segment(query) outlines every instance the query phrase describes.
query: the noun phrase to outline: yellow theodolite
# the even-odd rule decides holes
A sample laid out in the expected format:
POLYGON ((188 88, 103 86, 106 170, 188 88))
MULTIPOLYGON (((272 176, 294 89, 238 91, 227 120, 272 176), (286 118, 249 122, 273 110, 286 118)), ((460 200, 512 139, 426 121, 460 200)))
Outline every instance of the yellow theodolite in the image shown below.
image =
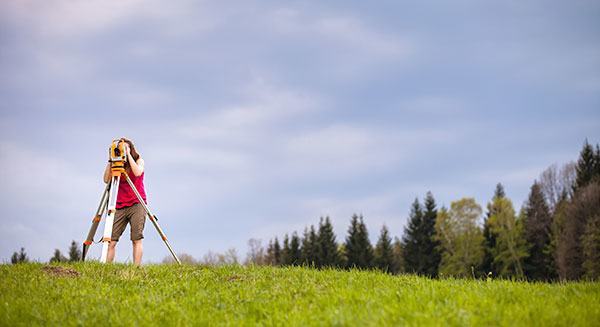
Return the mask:
POLYGON ((124 176, 126 180, 141 204, 150 220, 153 224, 175 260, 179 265, 181 263, 168 241, 157 221, 157 217, 151 213, 147 205, 126 172, 125 165, 127 161, 126 144, 123 139, 114 139, 109 148, 109 160, 111 167, 111 181, 107 185, 102 195, 101 200, 95 215, 92 221, 92 225, 86 239, 83 243, 82 261, 84 261, 90 246, 93 242, 98 227, 104 213, 107 213, 105 223, 105 227, 101 241, 103 244, 100 262, 106 263, 107 259, 108 249, 111 239, 112 231, 116 209, 116 203, 121 175, 124 176))

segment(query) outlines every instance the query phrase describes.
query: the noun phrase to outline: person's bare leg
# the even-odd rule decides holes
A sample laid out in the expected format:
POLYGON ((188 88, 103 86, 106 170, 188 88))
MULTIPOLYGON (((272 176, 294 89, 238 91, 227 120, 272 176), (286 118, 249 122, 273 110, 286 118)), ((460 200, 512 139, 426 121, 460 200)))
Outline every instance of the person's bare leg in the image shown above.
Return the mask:
POLYGON ((114 259, 115 255, 115 248, 117 244, 117 241, 110 241, 109 244, 109 246, 107 254, 107 261, 108 263, 112 263, 114 259))
POLYGON ((142 257, 143 251, 142 239, 134 241, 132 241, 133 248, 133 252, 134 264, 138 266, 141 264, 142 257))

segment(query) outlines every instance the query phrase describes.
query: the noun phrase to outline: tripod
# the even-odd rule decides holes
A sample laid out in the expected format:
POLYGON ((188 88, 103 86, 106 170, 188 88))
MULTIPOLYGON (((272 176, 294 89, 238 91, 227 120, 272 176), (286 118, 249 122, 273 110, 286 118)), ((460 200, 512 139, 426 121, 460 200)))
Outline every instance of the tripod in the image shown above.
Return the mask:
POLYGON ((100 262, 107 263, 108 250, 111 239, 114 219, 116 211, 116 203, 121 176, 123 176, 131 188, 151 221, 173 257, 178 264, 182 264, 173 250, 157 221, 157 218, 149 209, 125 170, 125 166, 126 156, 123 142, 119 140, 115 140, 111 146, 110 150, 111 164, 111 181, 107 185, 102 195, 101 200, 95 215, 92 221, 92 225, 86 239, 83 243, 82 260, 83 262, 92 243, 102 217, 106 211, 107 212, 103 236, 101 240, 103 244, 100 262))

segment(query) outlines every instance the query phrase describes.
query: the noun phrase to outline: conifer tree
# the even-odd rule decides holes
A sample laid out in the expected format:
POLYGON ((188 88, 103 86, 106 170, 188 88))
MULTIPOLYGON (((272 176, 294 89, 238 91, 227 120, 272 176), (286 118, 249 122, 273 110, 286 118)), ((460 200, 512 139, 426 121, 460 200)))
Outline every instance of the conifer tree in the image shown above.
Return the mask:
POLYGON ((14 252, 12 256, 11 257, 11 262, 12 264, 25 263, 29 262, 29 259, 26 253, 24 248, 22 247, 20 250, 20 252, 14 252))
POLYGON ((598 168, 597 168, 599 164, 597 163, 598 153, 594 152, 594 148, 586 140, 582 149, 580 153, 580 156, 577 162, 576 173, 575 190, 580 189, 589 183, 593 179, 598 168))
POLYGON ((290 243, 289 257, 289 261, 291 265, 299 265, 301 261, 301 257, 300 240, 296 232, 295 231, 292 235, 290 243))
POLYGON ((288 233, 284 235, 283 247, 281 251, 281 265, 291 265, 290 247, 288 233))
POLYGON ((333 231, 333 227, 331 223, 330 218, 328 216, 324 219, 321 217, 319 224, 319 228, 317 240, 318 247, 317 249, 318 263, 318 267, 334 267, 338 266, 340 261, 340 257, 337 249, 338 247, 333 231))
POLYGON ((81 252, 78 247, 76 242, 73 240, 69 248, 69 262, 75 262, 80 260, 81 258, 81 252))
POLYGON ((373 259, 373 249, 368 236, 368 232, 362 216, 354 214, 351 219, 351 224, 348 230, 348 235, 345 244, 345 252, 347 260, 346 265, 349 268, 360 268, 364 269, 372 267, 373 259))
POLYGON ((273 266, 276 265, 275 259, 274 248, 274 244, 272 239, 270 239, 268 244, 266 254, 266 259, 265 257, 266 264, 273 266))
POLYGON ((381 230, 379 238, 375 248, 374 255, 374 266, 379 269, 385 272, 392 273, 397 273, 392 244, 387 227, 384 225, 381 230))
POLYGON ((303 238, 302 243, 302 247, 301 251, 302 255, 302 263, 311 266, 316 266, 317 262, 317 235, 315 229, 312 224, 309 229, 305 229, 303 238))
POLYGON ((348 230, 348 234, 345 241, 344 250, 344 254, 346 261, 346 266, 349 268, 356 267, 359 261, 359 248, 358 240, 359 226, 358 215, 353 214, 348 230))
POLYGON ((438 267, 441 260, 441 255, 439 252, 439 242, 435 237, 435 223, 437 215, 437 210, 434 198, 431 192, 428 192, 425 199, 422 223, 419 244, 420 261, 419 274, 434 277, 438 276, 438 267))
POLYGON ((13 252, 13 253, 11 257, 11 262, 12 264, 16 264, 19 263, 19 256, 18 252, 13 252))
POLYGON ((524 261, 524 271, 527 278, 533 280, 545 280, 554 278, 553 260, 551 254, 547 252, 551 245, 551 232, 552 220, 550 213, 539 184, 536 182, 532 185, 528 199, 524 206, 524 219, 523 223, 524 231, 524 237, 529 248, 529 252, 527 257, 524 261))
POLYGON ((59 249, 55 249, 55 251, 53 257, 48 261, 51 263, 57 262, 58 263, 65 262, 69 260, 61 253, 59 249))
POLYGON ((362 214, 359 219, 359 244, 362 246, 358 247, 362 250, 362 254, 360 257, 362 258, 360 267, 369 268, 373 267, 374 254, 373 253, 373 247, 371 244, 368 231, 362 214))
POLYGON ((275 240, 273 244, 273 257, 274 265, 281 265, 282 261, 281 260, 281 247, 280 245, 277 237, 275 237, 275 240))
POLYGON ((494 265, 494 255, 493 253, 496 246, 496 235, 491 231, 489 219, 494 213, 495 210, 494 205, 496 199, 501 199, 505 197, 505 193, 503 185, 499 182, 496 187, 492 201, 488 204, 487 209, 486 217, 484 219, 483 231, 484 241, 484 256, 480 270, 485 276, 490 273, 495 276, 498 275, 497 269, 494 265))
POLYGON ((404 264, 404 269, 406 272, 418 274, 422 272, 422 260, 420 251, 422 235, 422 231, 423 211, 417 197, 412 204, 407 226, 405 227, 402 241, 404 264))

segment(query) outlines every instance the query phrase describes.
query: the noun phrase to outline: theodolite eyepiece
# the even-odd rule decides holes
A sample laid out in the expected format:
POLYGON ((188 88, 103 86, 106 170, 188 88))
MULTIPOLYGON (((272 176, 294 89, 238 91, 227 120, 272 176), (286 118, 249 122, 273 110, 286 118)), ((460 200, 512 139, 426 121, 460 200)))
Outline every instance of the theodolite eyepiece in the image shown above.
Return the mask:
POLYGON ((117 139, 113 140, 110 147, 109 148, 109 154, 110 162, 116 163, 117 162, 126 162, 127 160, 126 152, 125 147, 125 142, 120 139, 117 139))

